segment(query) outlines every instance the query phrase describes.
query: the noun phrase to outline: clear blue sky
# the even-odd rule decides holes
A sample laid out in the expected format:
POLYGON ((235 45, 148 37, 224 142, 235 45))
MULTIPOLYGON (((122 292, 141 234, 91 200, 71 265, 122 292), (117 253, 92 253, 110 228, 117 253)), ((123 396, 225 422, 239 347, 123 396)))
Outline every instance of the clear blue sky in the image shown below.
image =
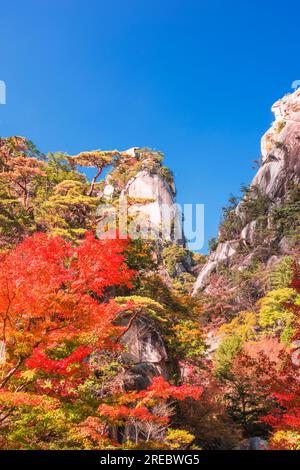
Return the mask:
POLYGON ((72 154, 87 149, 124 149, 134 146, 147 146, 162 150, 166 155, 166 162, 175 173, 178 192, 178 201, 182 203, 204 203, 206 210, 206 240, 216 234, 221 208, 231 193, 238 194, 241 182, 249 183, 253 175, 252 161, 260 156, 259 139, 272 120, 270 106, 277 99, 291 90, 292 80, 300 79, 299 60, 299 28, 300 6, 298 1, 256 0, 216 0, 212 1, 190 0, 16 0, 0 1, 0 78, 7 84, 7 105, 0 105, 0 136, 23 135, 33 140, 43 152, 61 150, 72 154))

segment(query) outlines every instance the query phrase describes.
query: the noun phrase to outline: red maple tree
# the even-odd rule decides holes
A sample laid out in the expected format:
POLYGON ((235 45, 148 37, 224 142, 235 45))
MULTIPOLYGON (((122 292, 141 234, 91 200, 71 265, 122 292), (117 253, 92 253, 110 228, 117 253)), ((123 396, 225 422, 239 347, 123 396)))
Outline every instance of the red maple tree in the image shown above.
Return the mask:
POLYGON ((112 433, 120 426, 128 431, 126 439, 130 439, 133 425, 137 440, 149 441, 165 432, 170 420, 170 401, 181 401, 187 398, 198 400, 202 391, 200 387, 171 385, 161 377, 154 378, 152 385, 143 391, 124 392, 120 383, 116 386, 110 383, 108 396, 99 394, 93 361, 101 357, 117 357, 122 347, 119 340, 125 327, 116 326, 114 321, 124 310, 136 308, 131 301, 127 304, 114 302, 113 296, 116 286, 131 287, 131 279, 134 272, 127 267, 123 253, 128 241, 122 240, 98 240, 90 233, 76 246, 60 238, 37 233, 0 256, 0 337, 3 347, 0 387, 0 427, 3 431, 0 441, 0 447, 6 448, 12 445, 4 436, 6 427, 14 434, 14 419, 26 420, 27 412, 30 417, 32 437, 26 432, 26 424, 18 424, 22 429, 13 444, 19 448, 48 448, 52 445, 65 445, 93 448, 109 445, 120 445, 112 433), (60 435, 56 444, 51 444, 51 439, 56 439, 57 422, 60 427, 66 418, 64 438, 60 435), (70 417, 68 409, 80 407, 78 418, 70 417), (37 424, 44 412, 47 425, 42 430, 37 424), (82 403, 83 389, 90 396, 82 403))
MULTIPOLYGON (((294 314, 295 319, 293 343, 286 353, 281 359, 282 366, 273 377, 271 385, 271 392, 277 403, 277 405, 263 420, 272 427, 275 433, 271 441, 271 448, 277 450, 300 450, 300 386, 299 351, 300 329, 300 306, 295 304, 287 304, 284 306, 294 314)), ((290 286, 300 294, 300 271, 298 263, 294 263, 293 268, 293 277, 290 286)))
POLYGON ((25 368, 38 368, 45 371, 67 376, 74 375, 76 368, 72 370, 72 365, 80 363, 84 367, 83 359, 107 340, 116 328, 111 324, 120 309, 111 301, 103 302, 103 296, 108 288, 118 285, 130 286, 130 280, 133 274, 124 262, 123 251, 127 242, 118 240, 99 241, 89 232, 79 246, 74 246, 58 237, 50 237, 41 233, 37 233, 6 253, 0 255, 0 327, 2 346, 2 379, 0 383, 0 393, 5 392, 8 384, 13 377, 25 368), (49 353, 62 342, 73 341, 74 349, 62 359, 50 358, 49 353))

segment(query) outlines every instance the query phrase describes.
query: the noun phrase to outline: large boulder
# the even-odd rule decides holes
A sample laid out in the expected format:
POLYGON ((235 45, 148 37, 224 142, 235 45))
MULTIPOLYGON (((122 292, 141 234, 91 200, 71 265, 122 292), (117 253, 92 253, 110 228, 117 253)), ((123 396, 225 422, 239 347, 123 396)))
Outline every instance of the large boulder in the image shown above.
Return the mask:
POLYGON ((125 388, 128 390, 141 390, 147 388, 151 383, 154 376, 162 376, 167 379, 168 377, 168 370, 167 366, 168 360, 168 356, 165 345, 156 322, 148 316, 144 315, 140 315, 131 322, 132 316, 128 314, 122 316, 118 324, 128 328, 120 342, 125 345, 125 350, 122 355, 122 359, 125 364, 127 370, 124 381, 125 388))
POLYGON ((255 240, 255 236, 256 230, 257 221, 255 220, 250 222, 242 229, 240 239, 247 245, 253 245, 255 240))
POLYGON ((167 182, 163 176, 158 173, 154 175, 146 169, 139 172, 131 179, 128 182, 120 196, 127 196, 129 200, 133 201, 128 210, 129 216, 141 221, 142 225, 155 234, 159 234, 163 228, 164 240, 174 241, 179 241, 183 240, 181 215, 175 203, 174 196, 174 188, 167 182), (172 231, 175 226, 177 230, 178 236, 176 240, 172 231))

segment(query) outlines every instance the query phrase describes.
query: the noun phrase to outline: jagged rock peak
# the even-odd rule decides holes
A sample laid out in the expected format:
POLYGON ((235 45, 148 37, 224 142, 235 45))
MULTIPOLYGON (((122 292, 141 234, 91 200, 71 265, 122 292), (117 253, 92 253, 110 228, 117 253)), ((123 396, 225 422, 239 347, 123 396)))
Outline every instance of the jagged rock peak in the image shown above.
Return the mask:
POLYGON ((178 227, 177 233, 182 232, 181 224, 181 215, 175 203, 176 190, 173 176, 170 170, 163 165, 163 153, 145 148, 133 147, 121 153, 121 157, 113 169, 107 176, 103 194, 107 201, 112 200, 118 197, 127 197, 129 203, 128 214, 132 217, 139 218, 141 226, 152 230, 153 233, 160 233, 163 227, 164 235, 168 241, 177 241, 181 244, 184 238, 182 233, 180 238, 176 239, 173 237, 174 227, 178 227), (167 220, 166 220, 169 216, 169 225, 167 220))
MULTIPOLYGON (((272 107, 275 119, 270 128, 263 136, 261 142, 261 165, 250 186, 250 191, 253 199, 261 197, 261 212, 249 219, 246 209, 247 202, 243 198, 235 209, 236 219, 233 225, 235 225, 234 236, 225 238, 223 229, 221 225, 216 247, 209 256, 207 262, 200 272, 194 288, 194 294, 200 289, 205 287, 209 282, 210 275, 215 271, 220 263, 226 263, 232 265, 238 249, 241 244, 251 249, 245 256, 240 257, 237 268, 241 270, 247 267, 257 252, 257 236, 262 227, 262 219, 264 217, 265 229, 270 229, 271 212, 274 208, 282 206, 293 184, 299 184, 300 178, 300 88, 293 93, 285 96, 276 102, 272 107)), ((278 240, 278 254, 286 254, 281 246, 289 244, 287 237, 278 240)), ((269 230, 269 238, 261 239, 260 243, 265 244, 270 241, 276 241, 277 234, 269 230)), ((267 266, 268 260, 265 260, 267 266)))
POLYGON ((270 128, 263 136, 261 142, 262 165, 251 183, 257 186, 272 198, 283 196, 287 189, 288 181, 289 178, 299 178, 300 168, 300 88, 293 93, 285 96, 272 106, 272 110, 275 116, 275 120, 270 128))

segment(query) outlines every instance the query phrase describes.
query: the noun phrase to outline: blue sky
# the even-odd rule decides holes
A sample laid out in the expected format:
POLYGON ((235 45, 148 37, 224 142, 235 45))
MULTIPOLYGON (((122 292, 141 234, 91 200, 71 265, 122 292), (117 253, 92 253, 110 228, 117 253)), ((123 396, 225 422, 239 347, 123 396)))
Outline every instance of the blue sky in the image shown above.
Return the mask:
POLYGON ((299 25, 300 5, 298 1, 256 0, 193 1, 189 0, 52 0, 0 1, 0 79, 7 83, 7 105, 0 105, 0 136, 23 135, 31 139, 44 152, 60 150, 73 154, 88 149, 124 149, 134 146, 147 146, 162 150, 166 155, 166 163, 174 171, 178 190, 178 203, 205 203, 205 240, 216 234, 222 207, 231 193, 238 194, 241 183, 249 183, 254 173, 252 161, 260 156, 259 138, 272 122, 270 107, 274 101, 291 90, 291 83, 300 78, 299 61, 299 25))

